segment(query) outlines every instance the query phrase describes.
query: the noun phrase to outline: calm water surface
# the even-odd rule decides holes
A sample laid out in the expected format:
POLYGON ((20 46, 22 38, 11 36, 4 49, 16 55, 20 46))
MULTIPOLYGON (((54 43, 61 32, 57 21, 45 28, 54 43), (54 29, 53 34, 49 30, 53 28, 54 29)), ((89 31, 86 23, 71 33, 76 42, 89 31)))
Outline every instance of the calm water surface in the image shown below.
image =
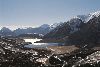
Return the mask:
POLYGON ((26 43, 27 42, 31 42, 33 44, 26 45, 23 47, 32 48, 47 48, 47 46, 54 46, 63 45, 63 43, 34 43, 34 42, 42 40, 43 39, 24 39, 26 43))

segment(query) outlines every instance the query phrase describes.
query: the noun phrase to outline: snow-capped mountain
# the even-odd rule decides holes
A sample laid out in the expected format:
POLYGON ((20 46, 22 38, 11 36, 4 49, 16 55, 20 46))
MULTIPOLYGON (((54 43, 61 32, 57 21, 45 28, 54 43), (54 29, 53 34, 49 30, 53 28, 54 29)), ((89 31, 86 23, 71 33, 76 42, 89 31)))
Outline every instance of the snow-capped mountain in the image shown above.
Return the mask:
POLYGON ((89 22, 91 19, 96 18, 99 16, 100 16, 100 11, 96 11, 98 12, 91 13, 87 15, 77 15, 77 16, 73 18, 68 21, 72 31, 70 32, 73 32, 78 31, 81 24, 89 22))
POLYGON ((32 28, 32 27, 27 27, 26 26, 25 27, 23 26, 23 27, 20 27, 14 30, 10 30, 11 27, 10 28, 9 27, 2 27, 0 31, 0 34, 4 34, 5 35, 6 33, 8 33, 12 35, 11 33, 15 34, 15 35, 28 34, 30 33, 30 34, 34 34, 35 33, 44 35, 50 32, 52 30, 59 25, 57 23, 55 23, 51 25, 48 25, 48 24, 44 24, 38 27, 32 28), (5 33, 5 34, 4 33, 5 33))
POLYGON ((98 12, 90 13, 88 18, 87 19, 87 23, 90 19, 94 19, 92 18, 100 16, 100 11, 96 11, 98 12))
MULTIPOLYGON (((94 18, 98 18, 100 15, 100 11, 96 11, 98 12, 91 13, 87 15, 77 15, 76 17, 72 18, 68 21, 64 23, 59 23, 59 25, 52 30, 51 31, 51 32, 44 36, 45 38, 48 37, 46 38, 51 37, 59 37, 63 36, 63 37, 68 35, 69 34, 73 34, 75 32, 79 31, 80 29, 81 28, 86 24, 89 22, 94 18), (61 35, 60 36, 60 34, 61 34, 61 35)), ((97 21, 96 19, 95 22, 97 21)), ((98 22, 99 22, 99 21, 98 20, 98 22)), ((88 27, 88 26, 87 25, 87 27, 88 27)))
POLYGON ((87 22, 87 17, 88 19, 89 15, 77 15, 77 18, 81 19, 83 22, 87 22))
POLYGON ((82 24, 84 23, 81 19, 77 18, 73 18, 68 21, 63 23, 62 23, 56 27, 44 36, 46 38, 50 38, 48 37, 53 38, 61 38, 65 36, 75 32, 79 30, 82 24))
POLYGON ((14 29, 14 33, 18 35, 23 34, 31 33, 32 35, 32 33, 43 34, 43 35, 49 32, 50 30, 50 28, 48 24, 44 24, 40 26, 35 28, 30 27, 25 29, 21 29, 19 28, 15 30, 14 29))
POLYGON ((87 15, 77 15, 77 18, 79 18, 86 23, 87 22, 93 18, 96 17, 100 16, 100 11, 96 11, 98 12, 94 12, 87 15))
POLYGON ((8 28, 4 27, 3 27, 0 31, 0 35, 5 36, 10 36, 15 34, 8 28))
POLYGON ((31 33, 29 34, 34 34, 35 33, 44 35, 45 34, 49 32, 50 30, 50 26, 48 24, 44 24, 40 26, 35 28, 29 27, 26 28, 26 27, 21 28, 23 27, 19 28, 17 28, 17 29, 12 31, 7 27, 5 27, 1 28, 0 33, 0 35, 10 35, 14 34, 15 35, 27 34, 31 33))
POLYGON ((40 28, 45 28, 43 29, 49 28, 51 32, 51 30, 52 30, 63 23, 64 22, 59 22, 61 23, 55 23, 50 25, 46 24, 41 25, 40 28))
POLYGON ((91 16, 97 17, 100 16, 100 11, 96 11, 98 12, 90 13, 91 16))
POLYGON ((52 30, 63 23, 64 22, 59 22, 61 23, 55 23, 50 25, 50 29, 52 30))
POLYGON ((49 28, 51 26, 47 24, 44 24, 39 27, 41 28, 49 28))

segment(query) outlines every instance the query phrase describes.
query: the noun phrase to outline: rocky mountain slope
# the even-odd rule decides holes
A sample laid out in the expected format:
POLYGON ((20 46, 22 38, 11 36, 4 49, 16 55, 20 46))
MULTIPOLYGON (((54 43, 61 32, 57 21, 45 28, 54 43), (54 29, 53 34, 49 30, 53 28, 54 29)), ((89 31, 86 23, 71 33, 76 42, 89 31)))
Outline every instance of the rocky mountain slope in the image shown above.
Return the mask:
POLYGON ((85 44, 89 44, 90 43, 95 44, 100 42, 100 34, 99 36, 100 32, 100 26, 99 28, 100 22, 100 11, 96 11, 98 12, 91 13, 87 15, 78 15, 77 17, 73 18, 68 21, 63 23, 58 26, 53 30, 49 33, 44 36, 44 38, 65 38, 66 42, 66 43, 71 44, 83 44, 81 43, 85 44))
POLYGON ((7 36, 14 35, 12 36, 16 35, 9 29, 5 27, 3 27, 0 31, 0 35, 7 36))
POLYGON ((100 26, 99 28, 100 22, 100 16, 96 17, 95 17, 91 19, 80 28, 80 30, 70 35, 67 42, 69 41, 71 43, 76 44, 74 43, 79 44, 83 43, 86 44, 92 44, 90 43, 95 44, 96 44, 100 43, 100 26))
POLYGON ((44 38, 53 38, 51 37, 58 38, 62 38, 69 35, 70 34, 75 32, 79 30, 80 28, 80 26, 81 28, 84 23, 80 18, 76 17, 77 18, 73 18, 70 20, 61 24, 54 29, 48 33, 46 34, 44 38))

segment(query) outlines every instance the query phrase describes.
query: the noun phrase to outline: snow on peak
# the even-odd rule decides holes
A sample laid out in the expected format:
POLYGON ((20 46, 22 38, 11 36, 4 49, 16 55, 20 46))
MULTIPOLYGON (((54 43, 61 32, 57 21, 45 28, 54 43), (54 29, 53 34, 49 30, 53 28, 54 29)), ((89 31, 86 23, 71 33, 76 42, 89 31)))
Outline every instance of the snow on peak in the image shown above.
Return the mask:
POLYGON ((87 22, 91 19, 95 17, 96 17, 100 16, 100 11, 96 11, 98 12, 95 12, 88 14, 88 17, 86 22, 87 22))
POLYGON ((64 22, 59 22, 61 23, 55 23, 50 25, 50 28, 51 30, 62 24, 64 22))
POLYGON ((95 16, 96 17, 100 16, 100 11, 96 11, 98 12, 90 13, 91 16, 95 16))
POLYGON ((81 20, 85 22, 89 16, 87 15, 77 15, 77 17, 81 19, 81 20))
POLYGON ((79 17, 77 16, 75 16, 71 19, 79 19, 79 17))
POLYGON ((79 18, 86 23, 87 22, 91 19, 95 17, 96 17, 100 16, 100 11, 96 11, 98 12, 93 12, 87 15, 77 15, 78 19, 79 18))
POLYGON ((90 16, 86 15, 79 15, 72 17, 69 21, 68 19, 69 22, 73 20, 76 21, 80 19, 81 20, 84 22, 88 20, 86 19, 90 16))
POLYGON ((48 24, 44 24, 40 26, 42 28, 46 28, 50 27, 48 24))

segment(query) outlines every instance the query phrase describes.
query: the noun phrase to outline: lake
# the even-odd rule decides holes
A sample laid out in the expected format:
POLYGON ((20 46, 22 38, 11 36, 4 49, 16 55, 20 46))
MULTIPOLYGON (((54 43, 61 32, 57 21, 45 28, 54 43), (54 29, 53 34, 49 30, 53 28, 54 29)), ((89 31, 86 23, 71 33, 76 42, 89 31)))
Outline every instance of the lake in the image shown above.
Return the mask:
POLYGON ((47 46, 56 46, 63 45, 63 43, 36 43, 34 42, 39 41, 43 39, 39 39, 35 38, 37 39, 24 39, 26 43, 27 42, 31 42, 32 44, 25 45, 24 47, 31 48, 47 48, 47 46))

